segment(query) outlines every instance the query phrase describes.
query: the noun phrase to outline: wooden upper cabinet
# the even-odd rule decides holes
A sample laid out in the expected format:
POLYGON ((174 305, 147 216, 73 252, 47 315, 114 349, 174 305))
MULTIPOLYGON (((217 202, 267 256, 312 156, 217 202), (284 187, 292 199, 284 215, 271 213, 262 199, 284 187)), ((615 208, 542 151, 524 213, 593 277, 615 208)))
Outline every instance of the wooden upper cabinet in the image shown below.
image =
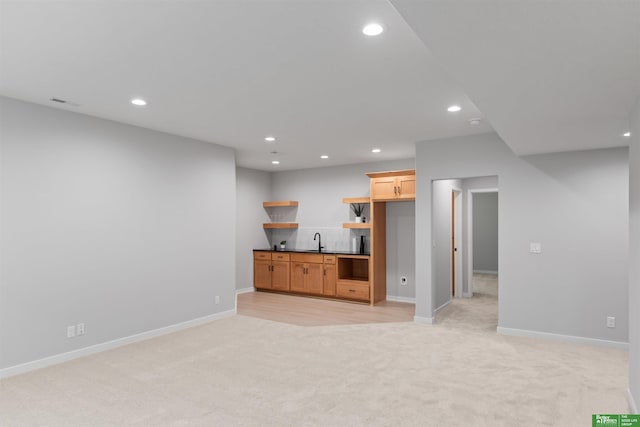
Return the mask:
POLYGON ((371 199, 376 200, 381 200, 394 199, 397 194, 397 190, 396 179, 393 177, 382 177, 378 178, 371 178, 371 199))
POLYGON ((411 200, 415 200, 416 192, 416 180, 415 175, 400 176, 396 178, 398 189, 398 198, 403 199, 411 200))
POLYGON ((401 170, 399 171, 394 171, 370 173, 366 174, 371 178, 371 185, 370 189, 372 201, 414 200, 416 191, 415 170, 401 170))

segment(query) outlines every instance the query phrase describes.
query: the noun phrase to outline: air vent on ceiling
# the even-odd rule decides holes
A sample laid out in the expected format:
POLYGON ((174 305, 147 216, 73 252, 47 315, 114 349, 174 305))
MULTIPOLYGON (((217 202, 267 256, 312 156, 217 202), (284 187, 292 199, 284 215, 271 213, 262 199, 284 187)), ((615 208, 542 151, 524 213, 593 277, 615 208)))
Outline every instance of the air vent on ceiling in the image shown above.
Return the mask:
POLYGON ((50 102, 51 101, 59 103, 65 104, 68 102, 65 100, 61 99, 53 97, 54 98, 50 98, 50 102))

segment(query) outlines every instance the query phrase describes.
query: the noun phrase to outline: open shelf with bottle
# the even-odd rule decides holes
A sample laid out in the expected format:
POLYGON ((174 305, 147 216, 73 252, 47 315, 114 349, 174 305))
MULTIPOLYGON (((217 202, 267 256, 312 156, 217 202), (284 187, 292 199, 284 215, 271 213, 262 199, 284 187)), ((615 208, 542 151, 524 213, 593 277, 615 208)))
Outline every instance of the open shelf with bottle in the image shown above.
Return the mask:
MULTIPOLYGON (((352 204, 363 205, 370 205, 370 197, 346 197, 341 200, 345 204, 354 205, 352 204)), ((371 228, 371 223, 355 222, 350 222, 348 223, 343 223, 342 227, 346 229, 362 229, 367 230, 371 228)))

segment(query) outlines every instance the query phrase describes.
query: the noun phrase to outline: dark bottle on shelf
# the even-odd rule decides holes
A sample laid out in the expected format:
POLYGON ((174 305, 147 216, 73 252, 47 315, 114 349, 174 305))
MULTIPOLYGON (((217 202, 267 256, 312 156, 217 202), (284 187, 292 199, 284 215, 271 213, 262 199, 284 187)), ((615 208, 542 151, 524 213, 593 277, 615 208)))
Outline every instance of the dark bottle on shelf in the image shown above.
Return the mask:
POLYGON ((360 248, 359 252, 360 254, 364 254, 365 252, 365 245, 364 236, 361 236, 360 241, 360 248))

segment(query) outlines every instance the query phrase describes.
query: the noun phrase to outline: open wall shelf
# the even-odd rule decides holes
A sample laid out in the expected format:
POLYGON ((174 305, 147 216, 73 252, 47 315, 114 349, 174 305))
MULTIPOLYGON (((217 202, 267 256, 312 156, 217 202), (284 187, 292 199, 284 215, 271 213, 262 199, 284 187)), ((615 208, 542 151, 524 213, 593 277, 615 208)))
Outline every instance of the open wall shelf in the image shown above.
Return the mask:
POLYGON ((370 203, 370 198, 368 197, 348 197, 342 199, 342 203, 348 204, 355 203, 366 204, 370 203))
POLYGON ((370 229, 371 227, 371 223, 343 223, 342 227, 346 229, 370 229))
POLYGON ((297 207, 298 205, 298 201, 267 201, 263 202, 263 207, 297 207))
POLYGON ((264 229, 297 229, 298 227, 298 223, 264 223, 263 226, 264 229))

